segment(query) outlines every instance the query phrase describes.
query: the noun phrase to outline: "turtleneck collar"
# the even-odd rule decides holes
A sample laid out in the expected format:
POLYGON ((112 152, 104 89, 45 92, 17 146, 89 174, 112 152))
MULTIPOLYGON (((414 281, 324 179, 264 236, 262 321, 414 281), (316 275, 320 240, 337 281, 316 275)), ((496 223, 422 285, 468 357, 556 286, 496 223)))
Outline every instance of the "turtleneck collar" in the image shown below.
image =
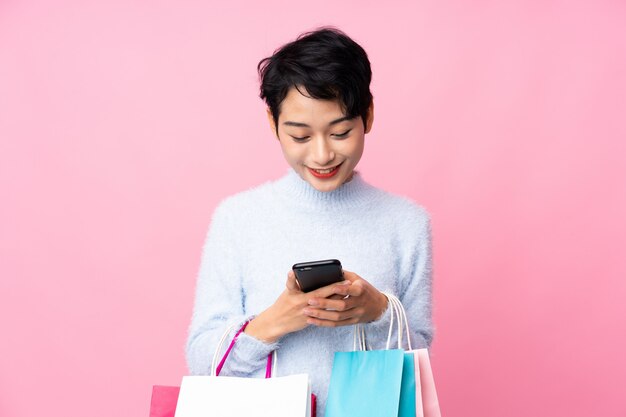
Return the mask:
POLYGON ((308 208, 315 210, 319 210, 343 208, 351 208, 365 205, 371 203, 376 195, 377 189, 364 181, 360 173, 355 171, 350 181, 346 182, 336 189, 328 192, 323 192, 316 189, 306 181, 293 169, 289 168, 287 174, 274 183, 274 189, 277 194, 292 204, 302 207, 303 209, 308 208))

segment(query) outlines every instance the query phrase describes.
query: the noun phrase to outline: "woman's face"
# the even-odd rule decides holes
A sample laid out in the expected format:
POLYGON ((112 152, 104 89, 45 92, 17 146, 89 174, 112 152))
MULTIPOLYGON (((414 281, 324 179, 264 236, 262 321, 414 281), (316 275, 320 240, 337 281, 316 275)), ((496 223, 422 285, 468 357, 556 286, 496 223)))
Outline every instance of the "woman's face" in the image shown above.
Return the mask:
MULTIPOLYGON (((278 121, 278 130, 276 131, 272 115, 268 108, 268 118, 273 131, 278 137, 285 158, 292 168, 305 180, 319 191, 328 192, 337 188, 352 177, 353 171, 361 158, 364 148, 364 135, 370 131, 373 119, 373 103, 369 110, 367 127, 365 128, 360 116, 348 120, 340 107, 338 100, 326 100, 314 99, 303 95, 293 86, 282 103, 278 121)), ((306 90, 301 87, 301 91, 306 94, 306 90)))

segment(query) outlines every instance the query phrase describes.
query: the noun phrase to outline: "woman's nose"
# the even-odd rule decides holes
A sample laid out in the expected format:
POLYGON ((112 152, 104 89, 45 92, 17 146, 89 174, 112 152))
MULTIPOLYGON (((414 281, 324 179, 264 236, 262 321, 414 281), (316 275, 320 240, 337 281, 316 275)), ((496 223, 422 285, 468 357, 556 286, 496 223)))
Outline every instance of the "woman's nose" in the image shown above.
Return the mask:
POLYGON ((334 160, 335 154, 328 142, 325 138, 315 138, 314 140, 312 152, 313 152, 313 162, 319 166, 317 167, 325 167, 334 160))

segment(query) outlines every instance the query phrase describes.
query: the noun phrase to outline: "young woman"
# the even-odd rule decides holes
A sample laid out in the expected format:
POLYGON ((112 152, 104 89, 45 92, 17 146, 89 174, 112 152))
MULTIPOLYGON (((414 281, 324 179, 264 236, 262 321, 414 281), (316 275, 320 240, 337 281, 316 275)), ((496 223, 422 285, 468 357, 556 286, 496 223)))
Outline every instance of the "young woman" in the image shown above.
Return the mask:
POLYGON ((393 293, 402 301, 409 315, 413 347, 429 347, 432 339, 430 222, 426 210, 406 198, 393 195, 369 185, 355 169, 364 151, 365 135, 371 130, 374 118, 374 107, 369 87, 371 79, 370 63, 364 49, 338 29, 324 28, 302 35, 260 62, 261 96, 267 104, 268 121, 290 168, 284 177, 224 199, 215 210, 205 244, 197 284, 195 305, 186 351, 191 374, 209 374, 212 356, 221 335, 234 323, 236 330, 249 321, 224 366, 222 375, 263 377, 268 353, 278 350, 278 375, 308 373, 318 400, 318 416, 323 417, 334 352, 352 350, 354 324, 363 322, 368 343, 374 349, 384 348, 390 320, 390 310, 382 291, 393 293), (344 268, 346 282, 330 285, 305 294, 298 289, 291 267, 294 263, 339 258, 344 268))

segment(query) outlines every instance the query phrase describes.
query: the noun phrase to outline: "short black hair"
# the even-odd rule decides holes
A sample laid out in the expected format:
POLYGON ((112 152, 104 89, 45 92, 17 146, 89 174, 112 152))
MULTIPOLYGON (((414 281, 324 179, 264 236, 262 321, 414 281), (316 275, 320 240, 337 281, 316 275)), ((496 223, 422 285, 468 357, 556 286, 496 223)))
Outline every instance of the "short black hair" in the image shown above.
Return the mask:
POLYGON ((307 96, 317 99, 338 99, 346 116, 352 118, 361 116, 365 126, 368 110, 373 98, 369 88, 372 75, 369 59, 364 49, 339 29, 326 26, 300 35, 296 40, 286 44, 275 51, 272 56, 262 59, 257 67, 261 83, 260 88, 260 96, 267 104, 272 114, 277 130, 281 104, 292 87, 297 88, 301 93, 306 94, 298 88, 305 87, 307 96))

